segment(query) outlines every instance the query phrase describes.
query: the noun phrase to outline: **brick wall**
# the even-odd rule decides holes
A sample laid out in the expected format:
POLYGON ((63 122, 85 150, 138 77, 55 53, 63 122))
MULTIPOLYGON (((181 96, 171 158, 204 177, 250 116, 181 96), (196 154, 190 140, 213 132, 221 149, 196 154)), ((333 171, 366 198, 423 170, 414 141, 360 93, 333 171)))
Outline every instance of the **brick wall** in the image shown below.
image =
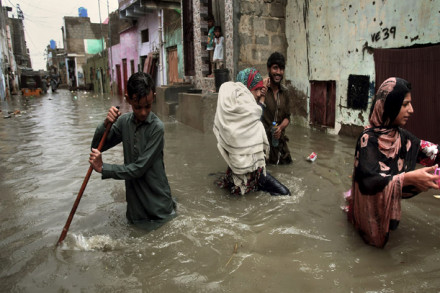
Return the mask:
POLYGON ((65 21, 66 34, 67 48, 67 53, 71 53, 84 54, 85 52, 84 43, 84 39, 101 39, 102 36, 107 43, 108 35, 108 24, 91 23, 90 18, 86 17, 64 17, 65 21), (101 26, 102 28, 102 34, 101 31, 101 26))
POLYGON ((239 2, 239 10, 236 14, 238 17, 238 35, 239 39, 238 46, 239 53, 238 60, 238 70, 251 66, 255 67, 264 74, 267 74, 266 62, 271 53, 278 51, 286 56, 287 45, 285 33, 286 4, 287 0, 244 0, 239 2))

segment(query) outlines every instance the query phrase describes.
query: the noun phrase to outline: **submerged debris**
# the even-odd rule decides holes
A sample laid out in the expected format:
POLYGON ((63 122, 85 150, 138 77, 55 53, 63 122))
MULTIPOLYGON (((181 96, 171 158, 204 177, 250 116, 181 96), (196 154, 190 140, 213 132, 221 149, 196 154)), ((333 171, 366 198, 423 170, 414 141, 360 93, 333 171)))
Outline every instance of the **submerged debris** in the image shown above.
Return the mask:
POLYGON ((228 261, 225 266, 225 267, 229 264, 233 257, 233 255, 237 253, 238 247, 238 243, 235 243, 233 253, 228 261))

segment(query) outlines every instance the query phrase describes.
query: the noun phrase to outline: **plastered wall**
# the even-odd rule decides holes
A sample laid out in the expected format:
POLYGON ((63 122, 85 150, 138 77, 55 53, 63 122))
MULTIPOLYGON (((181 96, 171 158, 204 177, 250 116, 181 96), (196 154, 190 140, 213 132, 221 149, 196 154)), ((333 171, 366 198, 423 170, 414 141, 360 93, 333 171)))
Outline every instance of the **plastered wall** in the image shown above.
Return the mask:
POLYGON ((399 48, 440 42, 440 0, 425 0, 415 1, 411 0, 353 1, 342 1, 305 0, 301 1, 288 1, 286 8, 286 23, 287 55, 288 62, 285 77, 298 91, 302 92, 308 97, 307 106, 310 98, 310 80, 336 80, 336 126, 332 131, 338 133, 342 124, 364 125, 367 120, 369 111, 352 110, 347 108, 347 94, 348 78, 350 74, 370 76, 370 84, 374 89, 375 74, 374 61, 372 52, 374 48, 399 48))

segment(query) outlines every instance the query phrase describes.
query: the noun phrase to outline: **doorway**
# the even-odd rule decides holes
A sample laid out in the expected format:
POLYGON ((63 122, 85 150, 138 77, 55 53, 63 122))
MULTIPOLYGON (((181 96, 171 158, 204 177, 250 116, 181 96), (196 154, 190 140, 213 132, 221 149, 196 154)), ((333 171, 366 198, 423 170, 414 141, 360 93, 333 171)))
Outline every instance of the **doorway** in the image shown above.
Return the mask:
POLYGON ((195 67, 194 44, 194 33, 193 28, 194 24, 193 15, 193 0, 183 0, 182 3, 183 35, 184 35, 183 45, 184 55, 184 60, 185 76, 195 76, 195 67))
POLYGON ((335 110, 336 92, 336 88, 335 81, 311 81, 310 112, 310 123, 316 126, 327 127, 335 128, 335 110))
POLYGON ((128 76, 127 59, 122 59, 123 64, 122 65, 123 69, 122 67, 123 73, 123 87, 124 85, 123 89, 124 93, 125 94, 127 87, 128 76))
POLYGON ((116 67, 117 87, 118 85, 118 94, 121 95, 123 94, 122 90, 122 86, 121 71, 121 67, 118 63, 116 66, 116 67))
POLYGON ((178 59, 177 46, 172 46, 174 47, 167 48, 167 55, 168 79, 168 83, 170 84, 179 82, 178 65, 178 59))

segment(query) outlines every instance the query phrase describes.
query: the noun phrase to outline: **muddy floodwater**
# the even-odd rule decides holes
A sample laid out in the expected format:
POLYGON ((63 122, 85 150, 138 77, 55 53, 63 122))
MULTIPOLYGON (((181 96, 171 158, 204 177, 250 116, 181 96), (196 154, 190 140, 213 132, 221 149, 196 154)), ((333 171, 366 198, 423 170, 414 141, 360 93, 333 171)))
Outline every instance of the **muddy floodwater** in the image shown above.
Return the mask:
MULTIPOLYGON (((227 168, 217 149, 213 132, 204 133, 165 117, 165 165, 172 192, 178 203, 178 216, 155 231, 147 233, 128 224, 125 217, 126 205, 123 181, 101 179, 99 174, 93 172, 63 245, 54 248, 89 167, 88 160, 90 144, 95 128, 104 119, 110 105, 121 105, 121 112, 129 111, 128 105, 119 97, 82 92, 59 91, 39 97, 16 97, 1 102, 0 135, 0 292, 397 292, 438 292, 440 288, 440 200, 433 197, 434 192, 427 192, 402 203, 402 220, 398 229, 392 233, 385 249, 378 249, 365 244, 347 221, 341 209, 342 193, 350 188, 355 138, 328 135, 320 131, 290 125, 287 132, 294 161, 290 166, 268 166, 268 171, 292 191, 291 197, 274 197, 261 192, 240 196, 232 196, 212 183, 227 168), (319 155, 312 164, 304 159, 313 151, 319 155), (16 110, 22 111, 16 115, 7 112, 16 110)), ((105 162, 123 163, 122 147, 118 146, 102 155, 105 162)))

